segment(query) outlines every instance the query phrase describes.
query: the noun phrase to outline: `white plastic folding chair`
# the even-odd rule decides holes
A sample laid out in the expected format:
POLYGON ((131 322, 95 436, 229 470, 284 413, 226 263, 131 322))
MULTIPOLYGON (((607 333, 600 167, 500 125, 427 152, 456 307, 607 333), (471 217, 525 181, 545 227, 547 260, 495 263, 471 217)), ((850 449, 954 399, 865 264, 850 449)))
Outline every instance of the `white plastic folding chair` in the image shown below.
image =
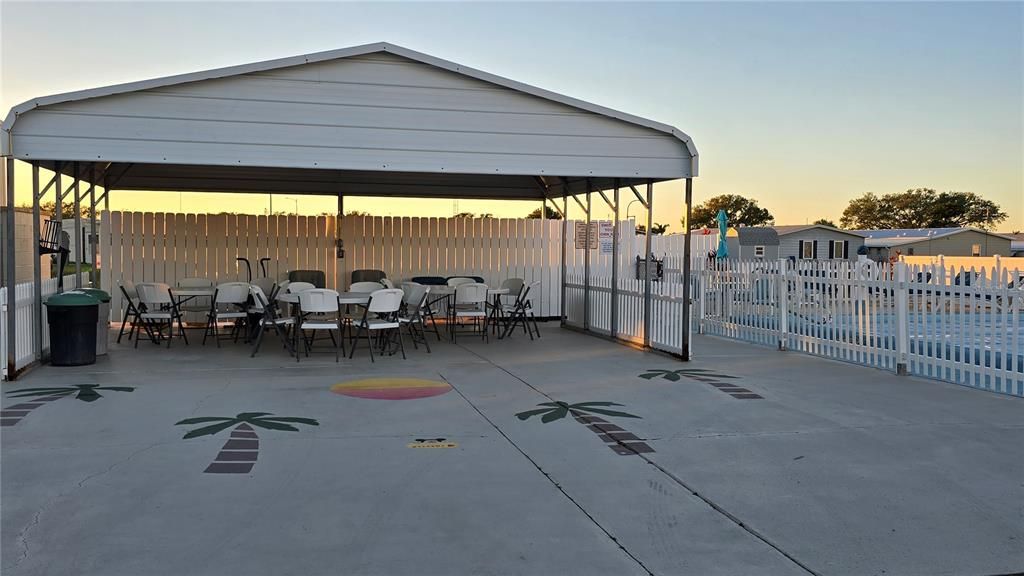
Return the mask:
POLYGON ((384 287, 389 289, 393 289, 396 288, 395 284, 389 279, 385 277, 380 280, 380 284, 384 287))
POLYGON ((247 316, 247 302, 249 297, 250 285, 245 282, 232 282, 220 284, 216 287, 208 314, 206 329, 204 332, 203 345, 205 345, 208 336, 212 334, 218 347, 220 346, 219 324, 228 321, 233 324, 232 335, 236 341, 243 323, 247 316))
POLYGON ((260 318, 256 331, 255 341, 251 357, 255 357, 260 348, 264 332, 269 326, 280 337, 285 346, 292 354, 296 354, 287 331, 295 324, 294 316, 282 316, 276 302, 269 299, 260 286, 254 284, 250 287, 253 303, 250 309, 251 313, 259 314, 260 318))
POLYGON ((403 359, 406 359, 398 315, 404 296, 402 289, 379 289, 371 294, 362 316, 355 324, 357 331, 348 357, 353 357, 356 344, 360 336, 365 334, 370 353, 371 361, 374 362, 373 345, 370 334, 377 331, 384 331, 378 338, 382 353, 389 351, 393 341, 392 337, 396 335, 403 359), (377 316, 371 318, 370 313, 377 316))
POLYGON ((446 285, 453 287, 457 287, 463 284, 476 283, 474 279, 466 277, 453 277, 446 280, 446 285))
POLYGON ((378 282, 355 282, 350 285, 348 292, 357 293, 372 293, 382 289, 383 285, 378 282))
MULTIPOLYGON (((303 338, 304 350, 307 358, 315 340, 315 332, 320 331, 327 331, 334 343, 337 363, 339 359, 339 350, 343 351, 344 347, 343 338, 343 317, 337 291, 330 289, 322 289, 312 288, 298 293, 301 321, 299 325, 303 338), (308 330, 314 333, 310 338, 305 337, 308 330), (333 331, 339 332, 337 338, 334 337, 333 331)), ((296 360, 299 356, 296 350, 296 360)))
POLYGON ((424 344, 428 353, 432 352, 426 339, 424 313, 427 304, 428 292, 427 287, 418 283, 406 282, 401 285, 404 297, 402 310, 398 317, 399 322, 407 328, 415 349, 420 341, 424 344))
MULTIPOLYGON (((141 306, 138 317, 151 340, 155 343, 159 343, 163 328, 167 327, 167 346, 170 347, 175 321, 177 324, 179 333, 186 345, 188 342, 185 334, 180 311, 168 285, 163 283, 140 283, 136 286, 141 306)), ((135 347, 138 348, 139 334, 135 335, 135 347)))
POLYGON ((297 294, 310 289, 315 289, 315 285, 313 283, 297 281, 288 283, 286 287, 282 289, 287 292, 285 293, 297 294))
POLYGON ((449 311, 449 320, 453 343, 456 339, 456 335, 461 320, 472 320, 474 327, 480 330, 485 341, 487 340, 487 295, 488 285, 472 282, 455 285, 454 304, 449 311))

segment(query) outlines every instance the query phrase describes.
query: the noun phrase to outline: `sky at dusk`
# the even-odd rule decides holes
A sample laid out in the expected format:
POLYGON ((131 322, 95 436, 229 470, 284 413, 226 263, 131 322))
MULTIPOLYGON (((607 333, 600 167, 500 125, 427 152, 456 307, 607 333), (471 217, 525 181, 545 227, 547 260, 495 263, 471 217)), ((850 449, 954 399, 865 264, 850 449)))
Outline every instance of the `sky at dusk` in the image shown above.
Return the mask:
MULTIPOLYGON (((389 42, 540 87, 678 127, 693 137, 700 154, 700 177, 695 180, 695 201, 726 193, 754 197, 784 225, 825 217, 837 220, 849 199, 869 191, 881 194, 918 187, 976 192, 1001 204, 1011 217, 1000 229, 1024 229, 1024 3, 825 2, 817 3, 440 3, 14 2, 0 3, 0 106, 3 110, 36 96, 382 41, 389 42)), ((268 207, 267 196, 116 193, 112 197, 112 209, 166 210, 263 212, 268 207)), ((350 199, 345 208, 385 215, 451 215, 453 202, 350 199)), ((670 232, 679 230, 682 182, 659 185, 655 221, 671 223, 670 232)), ((520 217, 535 206, 526 204, 461 201, 457 210, 520 217)), ((274 209, 315 213, 334 210, 335 199, 292 199, 276 196, 274 209)), ((29 171, 22 164, 18 181, 23 192, 29 171)))

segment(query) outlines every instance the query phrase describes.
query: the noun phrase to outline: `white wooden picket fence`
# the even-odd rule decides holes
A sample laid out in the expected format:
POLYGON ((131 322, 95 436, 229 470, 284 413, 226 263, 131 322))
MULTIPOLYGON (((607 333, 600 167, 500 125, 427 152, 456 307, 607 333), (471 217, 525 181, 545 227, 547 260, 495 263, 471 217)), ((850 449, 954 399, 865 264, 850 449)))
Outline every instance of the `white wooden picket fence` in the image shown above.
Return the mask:
MULTIPOLYGON (((585 276, 579 272, 567 275, 566 290, 566 324, 575 328, 588 330, 606 336, 612 336, 612 282, 609 276, 591 275, 589 285, 589 302, 587 302, 585 276)), ((651 283, 650 344, 652 348, 680 355, 682 351, 682 315, 687 291, 681 283, 662 281, 651 283)), ((644 344, 644 300, 645 282, 634 277, 619 278, 616 294, 618 301, 616 312, 617 320, 615 337, 636 344, 644 344)))
POLYGON ((700 332, 788 349, 888 370, 900 371, 1024 397, 1024 271, 996 267, 980 270, 947 268, 937 265, 877 264, 873 262, 787 261, 756 262, 726 260, 707 267, 698 265, 695 311, 700 332))
MULTIPOLYGON (((36 354, 33 348, 38 329, 42 331, 43 356, 49 351, 49 329, 45 319, 45 306, 43 311, 44 320, 41 326, 37 324, 33 306, 34 298, 32 281, 15 285, 15 309, 17 330, 15 335, 16 355, 15 370, 21 370, 36 360, 36 354)), ((10 311, 7 302, 7 287, 1 287, 0 292, 0 348, 6 359, 7 343, 7 315, 10 311)), ((57 292, 58 278, 51 278, 42 281, 42 301, 57 292)), ((64 276, 65 289, 75 288, 75 275, 64 276)), ((4 379, 8 378, 8 367, 4 360, 2 371, 4 379)), ((82 287, 88 286, 87 273, 82 273, 82 287)))
MULTIPOLYGON (((340 237, 335 216, 145 213, 141 212, 104 212, 102 218, 100 245, 101 284, 112 293, 112 317, 119 318, 124 303, 117 287, 121 282, 164 282, 172 285, 185 277, 204 277, 218 282, 246 280, 246 269, 235 260, 243 256, 251 262, 254 277, 260 276, 259 258, 270 258, 267 275, 279 279, 292 270, 313 269, 325 271, 328 288, 345 288, 354 269, 378 269, 399 280, 420 276, 474 275, 483 277, 488 284, 497 285, 510 276, 522 278, 528 283, 540 281, 540 289, 532 293, 535 309, 541 317, 559 317, 562 221, 533 219, 348 216, 341 219, 340 237), (338 238, 344 250, 344 258, 338 258, 338 238)), ((644 237, 636 235, 632 220, 620 222, 619 278, 635 278, 635 257, 645 254, 644 237)), ((683 236, 652 236, 652 252, 658 259, 665 259, 668 276, 679 277, 683 236)), ((569 272, 582 273, 585 267, 585 250, 575 248, 575 221, 567 222, 566 268, 569 272)), ((612 255, 591 248, 590 275, 611 277, 612 255)))

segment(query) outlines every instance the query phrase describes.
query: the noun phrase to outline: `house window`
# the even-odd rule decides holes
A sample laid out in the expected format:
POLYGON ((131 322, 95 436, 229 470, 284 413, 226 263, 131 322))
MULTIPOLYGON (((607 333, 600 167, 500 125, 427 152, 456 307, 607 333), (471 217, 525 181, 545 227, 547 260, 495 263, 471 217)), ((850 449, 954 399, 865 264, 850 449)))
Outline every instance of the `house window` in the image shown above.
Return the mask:
POLYGON ((758 245, 754 247, 754 256, 758 258, 763 258, 765 253, 765 246, 761 245, 758 245))
POLYGON ((845 258, 844 249, 844 245, 842 241, 832 242, 832 253, 831 258, 836 259, 841 259, 845 258))
POLYGON ((907 255, 910 256, 914 255, 914 249, 915 248, 911 247, 909 249, 908 247, 907 255))
POLYGON ((973 244, 972 247, 972 256, 976 257, 981 256, 981 245, 979 244, 973 244))
POLYGON ((813 242, 803 242, 802 246, 802 250, 801 259, 813 259, 814 257, 813 242))

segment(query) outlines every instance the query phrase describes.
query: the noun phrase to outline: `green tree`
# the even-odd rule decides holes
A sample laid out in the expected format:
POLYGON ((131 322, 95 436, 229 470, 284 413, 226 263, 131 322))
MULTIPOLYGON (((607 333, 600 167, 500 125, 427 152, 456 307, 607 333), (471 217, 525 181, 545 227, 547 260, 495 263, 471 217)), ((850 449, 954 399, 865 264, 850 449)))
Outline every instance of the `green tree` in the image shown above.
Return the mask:
MULTIPOLYGON (((40 210, 41 214, 49 218, 53 218, 56 210, 56 206, 54 201, 40 202, 40 210)), ((74 218, 74 206, 72 202, 63 202, 61 208, 61 219, 69 219, 74 218)), ((80 203, 80 214, 82 218, 90 218, 90 211, 87 203, 80 203)), ((32 205, 23 204, 16 207, 17 211, 31 212, 32 205)))
POLYGON ((742 196, 729 194, 714 197, 695 207, 692 212, 690 229, 711 228, 717 227, 717 215, 719 211, 724 209, 727 215, 729 226, 758 226, 769 225, 774 222, 774 216, 766 209, 759 207, 756 200, 746 198, 742 196))
MULTIPOLYGON (((666 232, 670 225, 666 224, 652 223, 652 235, 662 235, 666 232)), ((638 225, 635 229, 635 235, 646 235, 646 225, 638 225)))
MULTIPOLYGON (((545 206, 545 218, 552 220, 561 220, 562 218, 561 214, 560 214, 552 208, 548 206, 545 206)), ((541 219, 541 208, 537 208, 531 212, 525 217, 528 219, 541 219)))
POLYGON ((870 192, 850 201, 840 220, 842 226, 855 229, 924 228, 976 226, 987 228, 1005 220, 1008 216, 997 204, 971 192, 959 192, 953 191, 938 193, 934 189, 918 188, 879 197, 870 192))
POLYGON ((812 223, 815 225, 823 225, 832 227, 836 227, 835 223, 829 219, 825 218, 820 218, 812 223))

